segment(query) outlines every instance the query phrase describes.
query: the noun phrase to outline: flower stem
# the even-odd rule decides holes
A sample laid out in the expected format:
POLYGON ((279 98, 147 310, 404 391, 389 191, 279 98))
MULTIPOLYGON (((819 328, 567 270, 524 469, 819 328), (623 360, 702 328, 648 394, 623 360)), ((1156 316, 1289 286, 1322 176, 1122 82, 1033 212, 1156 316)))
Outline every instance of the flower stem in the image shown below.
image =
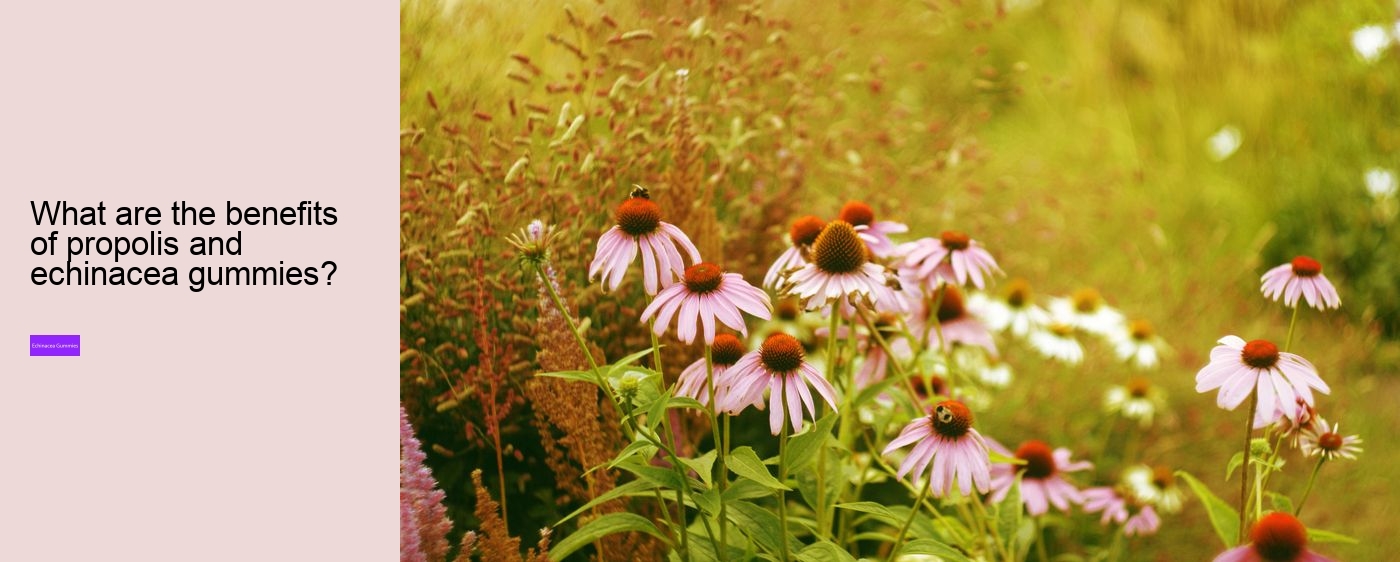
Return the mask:
POLYGON ((929 480, 925 480, 924 484, 920 490, 919 494, 911 508, 909 515, 901 527, 895 540, 894 545, 889 557, 890 560, 895 560, 899 552, 903 545, 903 541, 915 517, 919 512, 919 506, 927 496, 931 488, 929 480))
MULTIPOLYGON (((788 522, 784 489, 779 488, 777 492, 780 529, 779 537, 781 554, 780 562, 787 562, 790 558, 787 537, 788 522)), ((779 483, 785 485, 787 474, 786 455, 787 443, 789 435, 789 422, 783 419, 779 439, 779 483)), ((788 406, 786 389, 787 381, 785 378, 780 386, 780 391, 784 394, 781 398, 785 416, 788 406)))
POLYGON ((1254 419, 1258 403, 1257 389, 1250 389, 1250 404, 1245 426, 1243 449, 1244 468, 1240 471, 1241 475, 1241 485, 1239 509, 1239 530, 1238 541, 1243 544, 1247 535, 1249 478, 1249 468, 1252 462, 1251 451, 1251 440, 1254 419))
POLYGON ((1036 541, 1037 553, 1038 557, 1041 562, 1049 562, 1049 558, 1046 550, 1042 516, 1032 517, 1035 523, 1036 541))
POLYGON ((1284 348, 1285 353, 1291 351, 1291 343, 1294 335, 1294 331, 1301 306, 1296 305, 1301 303, 1295 303, 1291 317, 1288 334, 1284 348))
POLYGON ((1303 494, 1298 504, 1295 508, 1294 517, 1300 516, 1301 511, 1313 488, 1316 478, 1321 467, 1326 460, 1326 456, 1320 456, 1312 471, 1307 485, 1303 494))
MULTIPOLYGON (((724 493, 727 487, 727 476, 726 459, 728 446, 727 439, 722 440, 718 420, 718 411, 716 389, 714 374, 712 345, 705 345, 705 351, 707 390, 708 396, 710 424, 717 454, 718 473, 716 481, 719 492, 719 543, 715 547, 721 561, 727 561, 727 553, 725 549, 727 545, 727 511, 724 493)), ((728 434, 728 421, 726 417, 724 429, 728 434)))

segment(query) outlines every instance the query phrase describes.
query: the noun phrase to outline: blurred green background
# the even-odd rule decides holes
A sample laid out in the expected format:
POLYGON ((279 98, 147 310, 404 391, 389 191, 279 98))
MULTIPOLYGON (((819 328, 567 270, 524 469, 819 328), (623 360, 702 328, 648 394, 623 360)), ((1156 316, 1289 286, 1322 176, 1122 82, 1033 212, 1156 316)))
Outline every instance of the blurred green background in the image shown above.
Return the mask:
MULTIPOLYGON (((1395 2, 1258 1, 926 1, 731 4, 698 2, 576 3, 568 10, 586 21, 605 13, 626 29, 668 27, 693 35, 697 18, 718 36, 748 17, 762 17, 766 36, 742 38, 757 50, 725 49, 722 38, 685 55, 696 69, 689 91, 699 105, 717 97, 746 103, 715 103, 697 122, 700 135, 732 140, 740 128, 753 131, 749 170, 717 140, 703 151, 705 171, 727 170, 717 185, 760 192, 772 185, 764 173, 790 150, 804 166, 797 212, 831 215, 848 197, 868 200, 886 218, 907 222, 919 237, 952 227, 970 232, 992 250, 1008 274, 1029 279, 1041 294, 1063 294, 1091 285, 1131 316, 1150 320, 1176 351, 1152 377, 1170 393, 1170 415, 1144 438, 1144 461, 1188 469, 1232 503, 1234 485, 1224 482, 1224 463, 1238 447, 1243 412, 1220 412, 1212 396, 1193 393, 1193 378, 1217 338, 1227 334, 1283 340, 1289 311, 1260 297, 1258 280, 1263 271, 1302 253, 1317 258, 1342 294, 1342 311, 1303 310, 1293 349, 1316 364, 1334 392, 1318 400, 1322 415, 1366 439, 1361 460, 1328 463, 1303 522, 1359 538, 1361 545, 1321 545, 1318 550, 1344 560, 1391 560, 1399 495, 1390 475, 1400 456, 1391 438, 1400 433, 1400 344, 1400 262, 1394 173, 1400 169, 1400 53, 1395 2), (795 78, 720 85, 705 78, 767 64, 780 59, 795 78), (1362 55, 1353 37, 1362 26, 1381 26, 1355 38, 1390 36, 1390 44, 1362 55), (787 126, 764 124, 771 114, 787 126)), ((558 107, 538 86, 584 67, 553 35, 571 41, 564 3, 466 1, 445 5, 413 0, 403 3, 402 120, 405 128, 441 126, 439 113, 458 113, 463 127, 496 127, 470 115, 485 110, 499 116, 509 99, 558 107), (524 86, 511 53, 527 56, 541 77, 524 86)), ((1130 375, 1101 352, 1075 370, 1019 361, 1008 351, 1020 378, 978 422, 990 435, 1033 436, 1074 448, 1100 423, 1101 389, 1130 375)), ((1160 535, 1133 542, 1133 560, 1202 560, 1221 550, 1195 498, 1180 515, 1167 517, 1160 535)), ((656 40, 616 55, 638 64, 638 76, 679 67, 656 40)), ((1277 489, 1297 495, 1310 464, 1293 455, 1277 489)), ((623 190, 631 178, 618 177, 586 188, 623 190)), ((610 75, 573 99, 580 102, 613 84, 610 75)), ((591 135, 608 135, 608 120, 590 119, 591 135)), ((725 245, 756 233, 725 232, 725 245)), ((739 212, 719 205, 721 222, 739 212)), ((782 232, 785 217, 765 232, 782 232)))

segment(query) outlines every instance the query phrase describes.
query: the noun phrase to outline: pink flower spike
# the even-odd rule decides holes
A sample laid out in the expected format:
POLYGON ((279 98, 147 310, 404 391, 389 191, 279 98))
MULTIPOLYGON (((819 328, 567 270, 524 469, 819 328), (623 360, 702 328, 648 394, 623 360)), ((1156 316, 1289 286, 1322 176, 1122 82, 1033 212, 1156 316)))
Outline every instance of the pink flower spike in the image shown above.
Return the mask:
POLYGON ((1330 388, 1319 376, 1315 367, 1305 359, 1292 353, 1280 352, 1274 344, 1265 340, 1246 341, 1232 335, 1219 339, 1219 345, 1212 349, 1209 363, 1196 374, 1196 391, 1202 393, 1218 389, 1217 405, 1231 411, 1248 399, 1252 391, 1258 394, 1258 410, 1293 417, 1300 402, 1309 406, 1315 405, 1312 388, 1324 393, 1330 393, 1330 388))
POLYGON ((683 342, 691 344, 702 330, 706 345, 713 344, 716 336, 716 321, 747 336, 747 330, 740 311, 765 320, 770 319, 772 306, 767 294, 744 281, 741 275, 734 273, 724 273, 715 265, 702 262, 685 269, 682 283, 672 285, 661 291, 642 313, 641 319, 644 323, 655 316, 655 334, 662 335, 674 316, 677 323, 677 336, 683 342))
POLYGON ((1289 307, 1296 307, 1300 296, 1313 308, 1321 310, 1340 307, 1340 298, 1336 289, 1322 272, 1322 265, 1312 258, 1305 256, 1298 256, 1291 261, 1268 270, 1261 278, 1262 285, 1261 290, 1265 297, 1277 301, 1281 296, 1285 305, 1289 307))
POLYGON ((885 456, 908 445, 914 445, 902 462, 896 476, 901 479, 907 474, 917 479, 927 473, 929 487, 934 497, 943 497, 951 491, 956 482, 962 495, 970 495, 974 485, 979 492, 986 493, 990 488, 990 463, 986 441, 973 427, 973 415, 965 405, 958 401, 948 400, 936 404, 931 415, 918 418, 906 425, 901 432, 881 453, 885 456))
POLYGON ((640 252, 643 261, 644 287, 648 295, 655 295, 660 288, 668 287, 685 273, 685 262, 678 248, 685 250, 693 264, 701 261, 698 249, 680 229, 661 220, 661 209, 646 196, 645 190, 639 189, 618 207, 615 217, 616 224, 599 238, 594 258, 589 267, 589 280, 599 277, 606 291, 613 291, 619 285, 627 269, 640 252))
POLYGON ((804 408, 815 419, 816 414, 815 405, 808 385, 815 389, 824 401, 835 411, 837 401, 835 389, 818 371, 805 361, 805 353, 800 342, 788 334, 779 332, 768 336, 759 349, 744 355, 726 373, 723 388, 716 391, 717 396, 716 405, 719 409, 733 415, 750 406, 761 407, 765 390, 769 392, 770 430, 774 436, 780 433, 786 418, 790 419, 794 433, 801 431, 803 422, 802 412, 804 408))

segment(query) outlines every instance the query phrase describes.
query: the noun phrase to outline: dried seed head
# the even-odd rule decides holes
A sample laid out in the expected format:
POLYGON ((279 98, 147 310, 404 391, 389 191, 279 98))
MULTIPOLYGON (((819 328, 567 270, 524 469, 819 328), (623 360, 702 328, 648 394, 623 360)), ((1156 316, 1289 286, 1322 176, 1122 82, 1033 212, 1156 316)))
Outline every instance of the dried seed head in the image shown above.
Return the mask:
POLYGON ((1254 340, 1245 344, 1241 354, 1242 359, 1244 363, 1252 367, 1260 369, 1266 369, 1274 367, 1277 363, 1279 359, 1279 351, 1276 345, 1266 340, 1254 340))
POLYGON ((785 333, 778 332, 768 336, 760 348, 760 360, 769 371, 776 373, 789 373, 795 371, 801 364, 805 355, 803 347, 799 341, 785 333))
POLYGON ((812 244, 812 261, 818 268, 827 273, 836 274, 854 272, 867 263, 867 248, 859 238, 851 224, 838 220, 827 224, 812 244))

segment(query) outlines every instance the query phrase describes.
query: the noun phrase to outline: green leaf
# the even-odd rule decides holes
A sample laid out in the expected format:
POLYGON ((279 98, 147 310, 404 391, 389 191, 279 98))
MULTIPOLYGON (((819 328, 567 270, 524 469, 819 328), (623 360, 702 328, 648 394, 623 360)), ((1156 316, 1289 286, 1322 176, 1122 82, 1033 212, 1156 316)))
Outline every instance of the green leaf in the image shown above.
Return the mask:
POLYGON ((557 378, 585 382, 597 386, 598 382, 598 378, 594 371, 583 371, 572 370, 568 371, 542 372, 535 376, 557 378))
MULTIPOLYGON (((996 526, 998 533, 1006 545, 1009 552, 1016 552, 1015 542, 1021 523, 1023 509, 1021 499, 1021 479, 1019 474, 1005 498, 998 505, 996 526)), ((977 501, 974 497, 973 501, 977 501)))
POLYGON ((990 462, 1000 464, 1004 464, 1023 465, 1028 464, 1026 460, 1000 454, 999 452, 988 450, 990 462))
MULTIPOLYGON (((650 402, 641 404, 646 409, 647 415, 646 425, 653 430, 660 425, 666 413, 667 405, 670 398, 670 390, 661 390, 652 398, 650 402)), ((643 385, 644 388, 651 385, 643 385)), ((639 396, 643 393, 644 392, 639 392, 639 396)))
POLYGON ((930 555, 935 556, 947 562, 972 562, 962 553, 948 545, 932 539, 917 539, 906 544, 900 550, 900 554, 921 555, 930 555))
POLYGON ((618 486, 595 498, 563 518, 555 524, 556 527, 589 510, 594 507, 621 497, 645 493, 658 487, 655 483, 647 480, 635 480, 618 486))
POLYGON ((561 560, 583 547, 592 543, 603 536, 623 532, 642 532, 653 536, 664 541, 665 537, 659 532, 651 521, 637 514, 621 512, 604 515, 583 525, 574 533, 560 541, 550 550, 549 557, 553 560, 561 560))
POLYGON ((1227 464, 1226 479, 1228 482, 1235 471, 1243 464, 1244 454, 1243 452, 1236 452, 1231 458, 1227 464))
POLYGON ((802 549, 797 555, 797 559, 806 562, 855 562, 855 558, 846 551, 842 549, 832 542, 823 540, 810 545, 802 549))
POLYGON ((791 489, 771 475, 767 468, 750 447, 744 446, 733 450, 728 458, 728 468, 736 474, 772 489, 790 490, 791 489))
POLYGON ((1233 546, 1238 537, 1239 531, 1239 516, 1238 512, 1221 499, 1215 495, 1201 482, 1185 471, 1176 471, 1177 475, 1185 480, 1194 493, 1201 499, 1207 510, 1209 518, 1218 536, 1227 548, 1233 546))
POLYGON ((773 491, 751 480, 743 479, 733 481, 724 492, 723 496, 726 502, 734 502, 749 499, 772 497, 773 491))
POLYGON ((720 495, 718 489, 713 488, 700 493, 692 493, 687 497, 692 501, 696 507, 709 514, 718 514, 720 506, 720 495))
POLYGON ((712 484, 713 470, 713 465, 716 459, 716 451, 712 450, 707 452, 703 455, 694 459, 680 458, 680 461, 699 475, 701 480, 708 486, 712 484))
POLYGON ((825 416, 799 435, 792 437, 787 446, 786 459, 789 473, 797 473, 806 469, 816 458, 816 454, 821 450, 821 446, 830 438, 831 431, 837 419, 837 415, 833 413, 825 416))
POLYGON ((749 502, 735 502, 728 505, 727 516, 739 529, 755 541, 761 547, 773 553, 781 552, 781 541, 786 539, 786 533, 781 528, 781 521, 770 509, 759 506, 749 502))
POLYGON ((864 501, 860 502, 853 502, 838 504, 835 507, 839 509, 844 509, 873 515, 878 519, 888 524, 896 526, 902 525, 903 520, 896 515, 888 508, 881 504, 873 502, 864 501))
POLYGON ((1266 492, 1266 497, 1269 498, 1272 509, 1276 511, 1290 514, 1294 512, 1294 507, 1290 498, 1281 494, 1274 492, 1266 492))
POLYGON ((675 490, 687 485, 674 470, 649 465, 634 458, 617 463, 616 467, 631 473, 642 479, 652 482, 665 489, 675 490))
POLYGON ((707 407, 696 400, 692 398, 681 396, 672 396, 667 403, 667 409, 682 408, 686 408, 704 411, 708 411, 707 407))
POLYGON ((652 348, 649 347, 645 349, 626 356, 612 363, 609 367, 608 378, 612 378, 626 368, 637 361, 641 358, 646 356, 652 352, 652 348))
POLYGON ((1323 543, 1359 544, 1359 540, 1352 537, 1329 531, 1318 529, 1308 529, 1308 538, 1310 542, 1323 543))
MULTIPOLYGON (((634 441, 625 448, 608 464, 608 468, 614 468, 621 463, 640 454, 643 460, 648 460, 654 456, 658 450, 657 447, 650 442, 645 440, 634 441)), ((589 472, 597 468, 597 467, 590 469, 589 472)))

